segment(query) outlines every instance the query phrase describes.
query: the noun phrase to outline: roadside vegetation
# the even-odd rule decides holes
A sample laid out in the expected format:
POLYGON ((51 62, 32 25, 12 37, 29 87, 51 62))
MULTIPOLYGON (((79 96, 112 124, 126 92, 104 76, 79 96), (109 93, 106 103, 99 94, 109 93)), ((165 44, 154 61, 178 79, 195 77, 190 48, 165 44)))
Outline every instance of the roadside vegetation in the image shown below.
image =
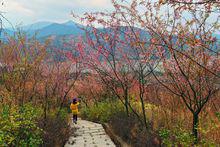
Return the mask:
POLYGON ((108 123, 114 132, 129 144, 136 147, 149 146, 220 146, 220 75, 219 38, 214 34, 219 31, 219 13, 216 14, 216 20, 210 21, 214 12, 218 12, 220 3, 209 1, 193 1, 187 2, 180 0, 174 1, 164 0, 154 1, 136 0, 128 1, 112 0, 114 11, 108 12, 86 13, 82 16, 73 15, 86 26, 81 28, 85 35, 63 44, 63 48, 56 48, 52 43, 52 38, 40 43, 35 37, 31 38, 19 31, 14 37, 10 36, 0 43, 0 146, 62 146, 66 141, 71 133, 69 126, 69 102, 74 97, 78 97, 81 103, 80 114, 82 118, 101 123, 108 123))
MULTIPOLYGON (((55 58, 57 54, 57 52, 50 53, 50 40, 46 40, 44 44, 40 43, 34 38, 28 39, 25 34, 20 32, 13 37, 8 37, 8 39, 0 44, 0 61, 1 65, 0 70, 0 114, 0 146, 61 146, 65 144, 71 132, 69 125, 68 101, 67 96, 70 97, 69 93, 73 86, 78 75, 69 72, 70 66, 66 63, 61 62, 55 58)), ((64 53, 58 55, 65 57, 64 53)))

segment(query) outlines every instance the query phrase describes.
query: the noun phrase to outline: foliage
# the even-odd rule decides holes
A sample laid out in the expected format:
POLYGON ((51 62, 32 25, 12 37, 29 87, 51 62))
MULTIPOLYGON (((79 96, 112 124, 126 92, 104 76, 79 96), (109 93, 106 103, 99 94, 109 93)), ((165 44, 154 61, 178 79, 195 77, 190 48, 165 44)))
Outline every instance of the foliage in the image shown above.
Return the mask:
MULTIPOLYGON (((181 128, 176 128, 171 130, 169 129, 164 128, 159 130, 159 135, 162 140, 162 144, 168 146, 186 146, 193 145, 194 141, 194 138, 190 131, 185 130, 181 128)), ((214 142, 205 138, 204 138, 196 145, 199 146, 215 146, 218 145, 214 142)))
POLYGON ((220 122, 220 112, 216 112, 216 116, 220 122))
MULTIPOLYGON (((140 122, 134 114, 130 114, 129 117, 127 115, 125 111, 118 111, 111 119, 110 124, 115 133, 118 135, 125 141, 133 146, 153 146, 155 147, 160 146, 160 141, 158 135, 154 132, 153 132, 151 127, 150 127, 146 130, 145 126, 142 124, 140 122)), ((150 126, 149 123, 148 126, 150 126)))
MULTIPOLYGON (((103 85, 109 88, 120 100, 124 101, 126 110, 135 108, 129 104, 130 100, 129 94, 135 90, 141 105, 140 110, 142 113, 144 125, 148 127, 146 123, 148 118, 146 118, 145 107, 146 101, 149 99, 147 91, 147 87, 151 85, 157 84, 164 88, 164 91, 169 92, 170 96, 175 95, 176 100, 172 99, 171 103, 181 102, 181 108, 191 114, 191 123, 192 133, 195 139, 194 144, 198 144, 200 133, 198 129, 201 114, 206 106, 217 96, 215 96, 220 90, 217 81, 219 81, 219 61, 219 43, 212 33, 219 31, 219 23, 217 19, 210 22, 211 12, 213 3, 208 5, 199 3, 199 8, 191 1, 182 4, 183 1, 178 2, 168 3, 171 1, 152 1, 136 0, 128 1, 112 0, 114 8, 112 12, 87 13, 79 19, 88 25, 89 29, 85 29, 87 35, 85 41, 81 41, 80 53, 85 59, 86 68, 92 69, 93 73, 99 75, 103 85), (97 23, 104 28, 109 28, 109 31, 101 31, 96 28, 97 23), (158 65, 162 65, 158 71, 163 73, 157 75, 158 65), (164 4, 167 8, 165 11, 164 4), (192 2, 192 5, 188 4, 192 2)), ((174 104, 169 111, 174 114, 174 104)), ((163 101, 158 102, 162 107, 167 105, 162 105, 163 101)), ((155 103, 155 96, 153 98, 155 103)))
POLYGON ((135 146, 142 146, 151 145, 158 146, 159 142, 155 134, 152 134, 146 131, 146 128, 139 121, 135 115, 131 113, 128 117, 123 105, 120 101, 103 101, 96 104, 92 105, 87 108, 83 108, 81 111, 81 116, 86 119, 97 122, 104 123, 109 123, 112 128, 116 133, 118 135, 124 139, 126 141, 131 144, 135 146))
POLYGON ((59 117, 58 115, 57 117, 57 113, 59 110, 54 110, 49 113, 46 119, 41 118, 38 122, 38 126, 44 130, 44 133, 42 134, 43 142, 43 146, 63 146, 66 142, 70 135, 69 120, 68 109, 66 108, 64 108, 60 110, 59 117))
POLYGON ((172 146, 172 145, 176 146, 180 145, 185 146, 192 145, 194 141, 193 137, 190 132, 182 130, 181 128, 177 128, 173 130, 163 129, 162 128, 159 132, 159 136, 160 136, 164 145, 168 146, 172 146))
POLYGON ((119 112, 124 110, 124 108, 122 104, 118 101, 110 102, 112 101, 105 101, 103 102, 98 103, 95 105, 91 105, 93 106, 83 108, 81 111, 81 115, 82 117, 92 121, 104 123, 107 122, 109 122, 112 117, 119 112))
POLYGON ((36 108, 31 104, 24 104, 24 106, 22 107, 3 105, 0 111, 1 112, 0 123, 0 146, 34 146, 45 145, 47 146, 64 145, 70 133, 68 115, 68 109, 64 108, 60 110, 59 116, 57 116, 58 110, 51 110, 46 119, 43 118, 43 109, 40 107, 36 108))
POLYGON ((48 41, 41 43, 32 38, 30 39, 21 33, 17 34, 15 38, 11 37, 0 44, 0 62, 2 66, 0 70, 0 101, 5 104, 1 109, 0 136, 0 143, 4 145, 8 144, 14 146, 27 146, 39 145, 41 141, 40 136, 42 130, 36 126, 36 118, 31 109, 25 103, 32 102, 37 106, 43 107, 39 121, 39 126, 44 129, 43 140, 45 144, 56 144, 53 138, 57 140, 62 136, 61 143, 68 133, 67 116, 66 110, 62 109, 67 102, 68 97, 72 97, 77 94, 82 96, 82 100, 87 106, 81 110, 83 117, 93 121, 103 122, 110 122, 115 130, 123 137, 137 146, 146 146, 145 142, 151 143, 156 137, 147 131, 158 132, 165 145, 188 146, 199 142, 203 145, 212 144, 212 139, 215 144, 219 143, 220 134, 219 129, 219 106, 215 106, 217 110, 212 110, 211 102, 220 104, 215 98, 219 98, 219 75, 220 71, 219 44, 218 38, 212 34, 219 31, 219 21, 220 15, 216 14, 216 19, 211 21, 212 12, 219 9, 219 3, 206 1, 163 0, 156 1, 146 0, 134 0, 130 1, 112 0, 114 8, 112 12, 86 13, 80 20, 84 22, 88 28, 84 27, 86 36, 69 42, 64 46, 68 51, 61 50, 52 48, 48 41), (79 80, 82 64, 88 74, 79 80), (117 102, 107 101, 109 96, 117 98, 117 102), (206 117, 202 116, 206 109, 209 109, 206 117), (96 29, 97 24, 107 29, 96 29), (135 95, 135 102, 132 101, 131 95, 135 95), (66 60, 57 61, 55 57, 66 60), (73 55, 77 52, 77 57, 73 55), (106 97, 101 97, 107 93, 106 97))
POLYGON ((39 145, 46 140, 45 138, 45 134, 55 134, 53 129, 63 132, 60 134, 64 137, 55 137, 58 141, 66 139, 68 133, 64 133, 69 131, 66 110, 62 109, 67 102, 69 96, 70 98, 75 82, 79 75, 81 69, 78 63, 79 58, 76 59, 71 56, 71 62, 65 60, 59 61, 56 57, 58 57, 66 59, 66 51, 58 50, 51 46, 49 38, 43 43, 36 40, 35 36, 30 37, 21 32, 17 32, 14 37, 8 36, 0 45, 0 101, 4 106, 1 111, 4 115, 0 117, 1 121, 0 130, 1 141, 0 146, 8 144, 14 146, 30 146, 39 145), (38 117, 32 111, 27 105, 29 102, 38 107, 37 110, 41 111, 38 117), (51 125, 47 123, 47 121, 51 123, 51 125), (48 130, 45 126, 49 126, 48 130), (43 124, 38 124, 43 122, 43 124))
POLYGON ((41 144, 42 144, 42 139, 41 137, 42 133, 42 129, 37 126, 37 121, 35 120, 39 117, 40 113, 39 109, 35 108, 30 104, 26 104, 22 107, 12 106, 12 107, 5 105, 1 108, 0 113, 1 111, 0 120, 0 146, 37 146, 41 144))

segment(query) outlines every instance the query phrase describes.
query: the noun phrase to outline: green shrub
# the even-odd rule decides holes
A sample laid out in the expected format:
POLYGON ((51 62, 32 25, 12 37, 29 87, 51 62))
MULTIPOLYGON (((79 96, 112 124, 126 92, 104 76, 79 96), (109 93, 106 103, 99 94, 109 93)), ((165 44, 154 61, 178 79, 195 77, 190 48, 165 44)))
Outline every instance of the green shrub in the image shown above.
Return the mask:
POLYGON ((64 108, 60 110, 60 116, 61 120, 67 120, 68 116, 69 113, 67 108, 64 108))
POLYGON ((197 145, 194 145, 194 138, 191 132, 180 128, 173 129, 171 130, 163 128, 159 131, 159 135, 162 141, 163 145, 168 146, 182 146, 186 147, 191 146, 199 146, 197 147, 204 146, 208 146, 213 147, 217 145, 218 146, 214 141, 209 140, 205 138, 201 139, 197 145))
POLYGON ((57 117, 57 116, 58 110, 59 112, 59 116, 62 121, 63 121, 67 120, 69 115, 68 116, 69 112, 69 108, 63 107, 65 108, 60 109, 59 111, 59 108, 53 110, 48 113, 49 116, 52 117, 57 117))
POLYGON ((49 112, 45 120, 44 118, 39 119, 39 127, 43 129, 44 131, 43 136, 42 134, 43 142, 43 146, 52 146, 50 147, 59 146, 64 146, 65 143, 70 136, 70 128, 68 124, 69 123, 68 119, 68 109, 66 108, 62 108, 59 113, 59 117, 57 117, 58 108, 49 112))
POLYGON ((159 136, 161 137, 163 144, 167 145, 171 144, 169 139, 170 135, 170 130, 166 129, 161 129, 159 132, 159 136))
POLYGON ((37 146, 41 144, 42 144, 41 133, 42 135, 42 129, 40 129, 37 125, 36 119, 39 117, 40 110, 35 108, 31 105, 27 104, 22 107, 10 107, 6 105, 3 106, 0 111, 1 115, 0 116, 0 146, 37 146))
POLYGON ((191 132, 189 132, 180 128, 178 128, 171 130, 163 128, 159 131, 159 135, 162 140, 162 143, 167 146, 177 146, 179 145, 184 146, 188 146, 193 144, 194 142, 193 135, 192 137, 191 132))
POLYGON ((215 114, 219 121, 220 121, 220 112, 216 112, 215 114))
MULTIPOLYGON (((127 111, 120 111, 112 117, 110 123, 112 130, 126 142, 132 146, 137 147, 158 147, 160 142, 158 139, 158 137, 151 129, 151 127, 150 126, 147 130, 145 127, 140 121, 135 114, 131 113, 129 114, 129 118, 128 116, 126 112, 127 111)), ((143 119, 142 116, 141 119, 143 119)))
POLYGON ((124 110, 124 106, 119 102, 117 101, 113 102, 105 101, 106 102, 101 102, 96 105, 90 106, 91 107, 86 107, 81 110, 80 111, 82 117, 89 120, 102 123, 109 122, 112 116, 116 114, 118 112, 124 110))

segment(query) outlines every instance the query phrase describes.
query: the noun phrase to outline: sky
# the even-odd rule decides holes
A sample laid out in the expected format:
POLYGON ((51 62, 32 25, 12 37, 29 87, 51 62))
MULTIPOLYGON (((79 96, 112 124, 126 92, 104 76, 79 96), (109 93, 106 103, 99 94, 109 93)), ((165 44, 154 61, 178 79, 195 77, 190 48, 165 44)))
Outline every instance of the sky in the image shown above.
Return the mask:
MULTIPOLYGON (((111 2, 111 0, 0 0, 1 4, 3 1, 3 5, 0 6, 1 7, 0 11, 4 13, 3 14, 14 26, 19 25, 25 25, 30 24, 41 21, 45 21, 56 22, 60 23, 65 22, 69 20, 73 20, 73 17, 71 15, 71 10, 75 13, 80 15, 86 12, 91 12, 103 10, 107 10, 107 11, 112 9, 111 2)), ((8 27, 11 24, 7 23, 8 22, 4 20, 4 26, 8 27)))

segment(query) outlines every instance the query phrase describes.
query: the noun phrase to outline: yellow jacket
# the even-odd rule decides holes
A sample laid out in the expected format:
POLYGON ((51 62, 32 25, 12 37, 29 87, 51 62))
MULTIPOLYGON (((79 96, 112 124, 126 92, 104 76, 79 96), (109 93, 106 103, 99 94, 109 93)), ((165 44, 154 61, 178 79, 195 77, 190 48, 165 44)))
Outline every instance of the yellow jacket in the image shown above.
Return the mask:
POLYGON ((78 108, 79 102, 78 102, 75 104, 71 103, 70 108, 71 109, 73 114, 78 114, 79 113, 78 108))

